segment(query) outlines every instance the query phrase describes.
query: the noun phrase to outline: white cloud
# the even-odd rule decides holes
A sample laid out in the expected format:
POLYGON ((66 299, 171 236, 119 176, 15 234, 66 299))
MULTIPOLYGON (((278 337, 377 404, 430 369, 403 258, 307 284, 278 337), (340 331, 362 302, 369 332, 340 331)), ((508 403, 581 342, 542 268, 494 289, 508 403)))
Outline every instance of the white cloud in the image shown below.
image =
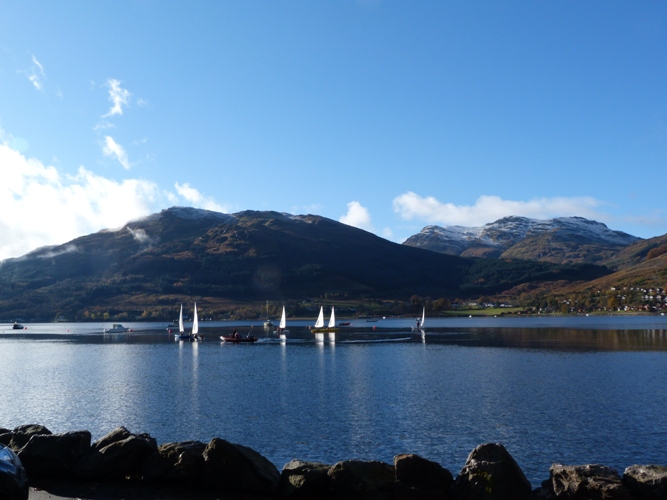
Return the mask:
POLYGON ((42 64, 38 61, 34 55, 32 55, 32 61, 34 65, 36 65, 40 72, 42 76, 45 76, 44 70, 42 64))
POLYGON ((116 158, 126 170, 129 170, 131 167, 127 154, 124 148, 120 145, 115 142, 113 138, 109 136, 105 136, 105 143, 103 147, 103 152, 105 156, 112 156, 116 158))
POLYGON ((123 106, 125 106, 129 103, 129 99, 131 95, 129 91, 120 87, 121 81, 114 79, 108 79, 106 83, 109 88, 109 99, 113 105, 107 114, 103 115, 103 118, 115 115, 123 115, 123 106))
POLYGON ((42 79, 46 77, 42 64, 38 61, 34 55, 31 55, 32 66, 29 70, 25 71, 21 71, 21 73, 24 73, 35 88, 36 90, 43 91, 43 86, 42 79))
POLYGON ((595 209, 604 203, 590 197, 571 197, 537 198, 527 201, 504 200, 497 196, 480 196, 474 205, 457 205, 450 203, 443 203, 433 197, 423 197, 413 192, 408 192, 395 198, 393 202, 394 211, 404 219, 411 220, 415 219, 435 224, 448 225, 457 225, 477 227, 494 221, 506 216, 521 216, 538 219, 544 219, 567 216, 580 216, 601 221, 609 218, 595 209))
POLYGON ((0 186, 0 260, 12 257, 17 257, 42 246, 63 244, 77 237, 111 227, 120 227, 127 222, 150 214, 150 206, 160 193, 155 183, 130 178, 119 182, 99 176, 81 166, 75 176, 61 175, 55 167, 43 165, 40 161, 24 156, 4 143, 0 143, 0 163, 3 173, 3 181, 0 186))
POLYGON ((358 201, 353 201, 347 204, 348 210, 346 214, 340 217, 339 221, 345 224, 369 231, 370 232, 374 232, 370 214, 367 208, 363 207, 358 201))
POLYGON ((228 207, 220 205, 213 200, 213 198, 202 195, 197 189, 190 186, 188 182, 181 185, 175 182, 175 188, 179 195, 187 201, 191 203, 194 208, 200 208, 213 211, 225 213, 229 212, 228 207))

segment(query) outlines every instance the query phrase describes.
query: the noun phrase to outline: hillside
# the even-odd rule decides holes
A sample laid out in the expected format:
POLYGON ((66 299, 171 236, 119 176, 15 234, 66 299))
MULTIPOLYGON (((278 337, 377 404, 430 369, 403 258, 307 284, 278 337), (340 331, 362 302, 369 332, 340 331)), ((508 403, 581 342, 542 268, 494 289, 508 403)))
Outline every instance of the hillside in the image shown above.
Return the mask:
POLYGON ((579 217, 568 217, 545 220, 538 220, 521 217, 507 217, 481 227, 441 226, 427 226, 419 233, 407 239, 405 245, 452 255, 510 259, 520 259, 563 264, 581 263, 602 264, 613 262, 618 253, 630 245, 641 241, 640 239, 622 232, 611 230, 604 224, 579 217))
POLYGON ((319 216, 247 211, 229 215, 197 209, 175 207, 128 224, 116 232, 107 230, 75 239, 63 245, 36 250, 19 259, 7 259, 0 267, 0 317, 84 319, 105 312, 113 315, 123 311, 133 316, 173 310, 178 303, 193 301, 209 305, 209 310, 222 311, 231 302, 302 300, 311 298, 390 299, 406 301, 413 295, 456 298, 498 293, 519 284, 559 280, 578 281, 593 279, 609 273, 605 268, 593 266, 568 266, 508 259, 497 260, 473 259, 441 254, 390 242, 365 231, 319 216))

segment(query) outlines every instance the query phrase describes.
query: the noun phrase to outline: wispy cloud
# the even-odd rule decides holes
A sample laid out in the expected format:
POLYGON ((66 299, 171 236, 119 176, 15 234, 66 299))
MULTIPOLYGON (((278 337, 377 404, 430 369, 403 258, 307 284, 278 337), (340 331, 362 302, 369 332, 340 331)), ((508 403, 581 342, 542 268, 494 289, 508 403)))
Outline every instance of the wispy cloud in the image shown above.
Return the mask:
POLYGON ((396 197, 393 201, 393 210, 406 220, 418 220, 428 223, 444 225, 480 226, 507 216, 515 215, 538 219, 545 219, 566 216, 581 216, 602 221, 610 218, 596 209, 605 204, 591 197, 570 197, 536 198, 526 201, 505 200, 497 196, 480 196, 474 205, 457 205, 450 203, 444 203, 433 197, 423 197, 413 192, 409 192, 396 197))
POLYGON ((109 89, 109 99, 112 103, 112 107, 110 108, 109 112, 102 116, 104 118, 115 115, 123 115, 123 107, 128 105, 131 94, 128 90, 121 88, 121 81, 109 78, 106 83, 109 89))
POLYGON ((38 160, 24 156, 6 143, 0 142, 0 163, 3 173, 3 181, 0 186, 0 260, 19 256, 39 247, 62 244, 79 236, 110 227, 120 227, 128 221, 148 215, 160 192, 154 183, 142 180, 128 179, 119 182, 102 177, 81 167, 75 176, 62 176, 55 167, 44 165, 38 160))
POLYGON ((229 208, 218 204, 213 198, 202 195, 197 189, 192 187, 188 183, 180 184, 175 182, 175 188, 179 196, 191 203, 193 207, 198 208, 225 213, 229 212, 229 208))
POLYGON ((109 136, 105 136, 105 142, 103 148, 103 152, 105 156, 115 157, 127 171, 132 168, 125 150, 122 146, 115 142, 113 138, 109 136))
POLYGON ((347 204, 348 210, 346 214, 340 217, 339 221, 345 224, 369 231, 370 233, 375 231, 371 221, 371 217, 368 209, 364 207, 357 201, 353 201, 347 204))
POLYGON ((31 59, 32 63, 31 68, 27 70, 21 72, 25 74, 36 90, 43 91, 43 81, 46 77, 43 66, 37 59, 34 55, 31 55, 31 59))
POLYGON ((148 235, 143 229, 133 229, 127 226, 127 229, 133 237, 138 243, 150 246, 156 242, 156 240, 148 235))

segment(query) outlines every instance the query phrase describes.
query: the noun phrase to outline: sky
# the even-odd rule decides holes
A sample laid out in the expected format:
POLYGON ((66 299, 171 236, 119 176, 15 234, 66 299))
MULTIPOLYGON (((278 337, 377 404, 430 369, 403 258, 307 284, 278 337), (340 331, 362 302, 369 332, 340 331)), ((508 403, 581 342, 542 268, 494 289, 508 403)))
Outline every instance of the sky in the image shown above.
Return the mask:
POLYGON ((428 225, 481 226, 511 214, 539 219, 580 215, 645 239, 667 233, 664 180, 667 163, 667 2, 588 1, 294 0, 176 1, 150 0, 46 1, 4 0, 0 5, 0 260, 21 255, 44 245, 55 245, 174 206, 188 206, 231 213, 249 209, 320 215, 364 229, 399 243, 428 225))

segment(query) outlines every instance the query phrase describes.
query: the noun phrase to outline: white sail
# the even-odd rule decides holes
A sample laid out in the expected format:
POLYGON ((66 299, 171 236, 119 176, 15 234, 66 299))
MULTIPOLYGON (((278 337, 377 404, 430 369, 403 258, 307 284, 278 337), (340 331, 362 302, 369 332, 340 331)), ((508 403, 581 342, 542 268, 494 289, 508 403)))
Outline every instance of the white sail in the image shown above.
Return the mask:
POLYGON ((181 303, 181 305, 179 319, 179 331, 180 333, 184 333, 183 314, 183 307, 181 303))
POLYGON ((332 306, 330 319, 328 324, 328 328, 334 328, 335 326, 335 318, 334 307, 332 306))
POLYGON ((194 316, 193 321, 192 334, 194 335, 198 334, 198 320, 196 303, 195 302, 194 309, 194 316))
POLYGON ((280 329, 283 330, 286 328, 286 315, 285 308, 283 305, 282 314, 282 315, 279 326, 280 329))
POLYGON ((421 323, 420 327, 423 328, 425 319, 425 306, 423 309, 422 320, 421 318, 421 323))
POLYGON ((321 307, 319 315, 317 320, 314 326, 314 328, 321 328, 325 325, 324 324, 323 307, 321 307))

